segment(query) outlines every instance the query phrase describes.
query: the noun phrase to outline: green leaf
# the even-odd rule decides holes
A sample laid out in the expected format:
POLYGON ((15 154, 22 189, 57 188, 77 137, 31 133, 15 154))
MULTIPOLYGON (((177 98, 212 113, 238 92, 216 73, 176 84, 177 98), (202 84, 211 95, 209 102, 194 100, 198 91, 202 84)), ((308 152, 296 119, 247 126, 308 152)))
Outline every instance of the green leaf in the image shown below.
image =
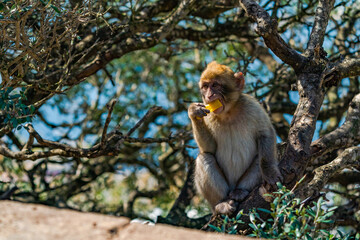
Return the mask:
POLYGON ((329 212, 324 215, 323 216, 324 219, 326 219, 332 216, 335 212, 333 211, 331 212, 329 212))
POLYGON ((317 202, 317 210, 320 210, 323 203, 323 197, 320 197, 317 202))
POLYGON ((319 222, 326 223, 333 223, 335 221, 331 220, 323 220, 319 222))
POLYGON ((320 232, 324 234, 326 236, 330 235, 330 232, 326 230, 322 229, 320 229, 320 232))
POLYGON ((223 222, 225 224, 227 224, 229 220, 229 217, 226 215, 223 222))
POLYGON ((287 223, 284 228, 284 230, 287 234, 288 233, 291 231, 291 228, 287 223))
POLYGON ((360 233, 357 233, 355 237, 356 240, 359 240, 360 238, 360 233))
POLYGON ((307 211, 306 212, 310 214, 310 216, 315 217, 316 215, 316 213, 314 212, 315 211, 310 208, 309 208, 305 210, 307 211))
POLYGON ((305 236, 307 240, 313 240, 313 239, 307 232, 305 236))
POLYGON ((267 213, 271 214, 272 212, 269 210, 261 208, 257 208, 257 210, 267 213))
POLYGON ((254 223, 255 219, 255 217, 254 213, 250 213, 249 215, 250 219, 250 221, 254 223))
POLYGON ((14 128, 15 127, 18 125, 18 120, 16 118, 12 118, 11 120, 11 124, 14 128))
POLYGON ((344 238, 344 234, 339 230, 337 230, 337 233, 341 236, 339 237, 344 238))
POLYGON ((218 232, 221 232, 221 229, 220 228, 215 226, 211 224, 207 225, 214 230, 218 232))
POLYGON ((257 230, 257 228, 254 224, 250 223, 249 226, 255 230, 257 230))
POLYGON ((57 7, 51 4, 50 7, 55 10, 55 12, 59 13, 60 15, 61 12, 57 7))
POLYGON ((36 110, 34 106, 32 105, 30 105, 30 111, 32 115, 35 111, 36 110))
POLYGON ((13 89, 13 87, 9 87, 5 90, 4 97, 6 100, 8 97, 8 96, 13 89))
POLYGON ((239 212, 238 213, 236 216, 236 220, 239 220, 243 214, 243 210, 242 210, 239 212))
POLYGON ((339 206, 334 206, 328 209, 326 210, 329 212, 336 210, 338 207, 339 206))

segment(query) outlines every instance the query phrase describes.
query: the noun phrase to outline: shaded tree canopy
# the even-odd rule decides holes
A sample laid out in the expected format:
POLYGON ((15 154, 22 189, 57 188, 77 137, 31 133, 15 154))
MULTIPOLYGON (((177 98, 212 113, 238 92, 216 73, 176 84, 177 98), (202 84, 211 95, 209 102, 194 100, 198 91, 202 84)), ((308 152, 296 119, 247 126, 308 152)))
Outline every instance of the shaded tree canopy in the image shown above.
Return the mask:
MULTIPOLYGON (((84 1, 9 0, 0 2, 0 70, 1 74, 0 93, 0 195, 2 199, 10 198, 23 201, 132 217, 153 218, 155 208, 162 210, 162 222, 197 227, 206 222, 208 210, 202 199, 195 195, 192 182, 193 167, 196 148, 187 114, 188 103, 201 100, 197 86, 197 80, 206 63, 215 60, 245 73, 247 85, 244 91, 260 100, 270 115, 278 135, 280 163, 285 185, 290 188, 306 174, 305 180, 297 189, 297 195, 304 199, 314 199, 327 192, 333 199, 333 204, 341 205, 335 216, 337 224, 358 228, 359 195, 360 125, 360 101, 359 86, 360 64, 360 5, 358 1, 322 0, 291 1, 287 0, 267 1, 235 0, 201 1, 190 0, 174 1, 159 0, 155 1, 84 1), (191 210, 204 217, 195 219, 185 214, 191 210)), ((240 208, 267 207, 267 203, 255 189, 240 208)))

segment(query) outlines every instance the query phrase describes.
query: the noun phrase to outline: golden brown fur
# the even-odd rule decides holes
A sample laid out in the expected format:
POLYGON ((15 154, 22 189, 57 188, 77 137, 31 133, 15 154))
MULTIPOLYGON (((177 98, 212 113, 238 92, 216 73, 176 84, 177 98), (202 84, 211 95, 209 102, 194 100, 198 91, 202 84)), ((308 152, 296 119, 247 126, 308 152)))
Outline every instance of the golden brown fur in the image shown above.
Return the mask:
POLYGON ((275 144, 276 144, 276 136, 268 115, 255 99, 243 93, 244 79, 241 73, 235 73, 228 67, 212 61, 201 75, 199 85, 203 99, 203 103, 194 103, 190 105, 188 113, 192 122, 194 137, 198 145, 200 153, 196 160, 195 183, 198 190, 210 204, 215 213, 229 214, 235 210, 236 201, 242 201, 253 188, 260 184, 263 180, 272 185, 282 180, 277 164, 275 144), (224 106, 211 114, 203 105, 213 101, 218 98, 224 106))

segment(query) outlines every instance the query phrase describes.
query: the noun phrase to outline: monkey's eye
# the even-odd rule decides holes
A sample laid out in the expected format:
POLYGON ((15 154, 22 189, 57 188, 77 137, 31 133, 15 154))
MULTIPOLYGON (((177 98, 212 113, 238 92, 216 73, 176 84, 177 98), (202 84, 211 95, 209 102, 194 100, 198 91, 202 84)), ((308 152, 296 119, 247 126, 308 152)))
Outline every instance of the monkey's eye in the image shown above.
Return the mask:
POLYGON ((207 89, 208 87, 208 85, 207 84, 203 84, 201 88, 202 89, 207 89))
POLYGON ((215 81, 212 85, 213 88, 216 88, 220 86, 220 84, 216 82, 215 81))

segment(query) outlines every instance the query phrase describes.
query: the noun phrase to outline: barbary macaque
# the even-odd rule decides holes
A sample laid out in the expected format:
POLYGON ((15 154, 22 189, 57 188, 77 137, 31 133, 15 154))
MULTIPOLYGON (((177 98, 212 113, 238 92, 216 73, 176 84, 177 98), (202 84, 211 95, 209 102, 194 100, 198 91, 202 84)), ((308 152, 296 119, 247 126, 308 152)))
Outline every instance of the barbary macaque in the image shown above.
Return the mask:
POLYGON ((262 183, 266 183, 273 187, 283 179, 279 170, 276 152, 276 133, 267 114, 258 101, 242 92, 245 82, 242 72, 235 73, 228 67, 213 61, 208 65, 201 75, 199 83, 203 103, 193 103, 189 106, 188 113, 192 123, 193 133, 199 149, 199 154, 196 160, 195 177, 195 184, 197 189, 209 203, 214 214, 232 214, 236 209, 237 204, 245 199, 251 190, 262 183), (213 102, 218 99, 220 103, 211 113, 205 105, 213 102))

